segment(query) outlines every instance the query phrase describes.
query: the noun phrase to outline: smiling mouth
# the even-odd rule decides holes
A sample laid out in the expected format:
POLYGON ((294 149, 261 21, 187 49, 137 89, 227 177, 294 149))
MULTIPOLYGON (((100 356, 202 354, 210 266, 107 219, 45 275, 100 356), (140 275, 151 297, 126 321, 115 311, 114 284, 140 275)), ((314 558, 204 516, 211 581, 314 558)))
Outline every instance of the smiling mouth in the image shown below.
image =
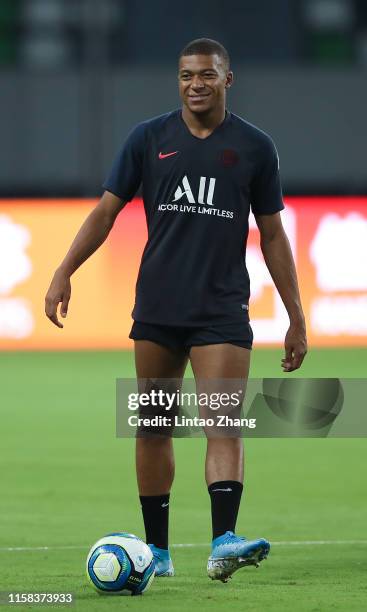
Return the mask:
POLYGON ((209 94, 192 95, 187 96, 192 100, 195 101, 200 101, 205 99, 211 94, 207 93, 209 94))

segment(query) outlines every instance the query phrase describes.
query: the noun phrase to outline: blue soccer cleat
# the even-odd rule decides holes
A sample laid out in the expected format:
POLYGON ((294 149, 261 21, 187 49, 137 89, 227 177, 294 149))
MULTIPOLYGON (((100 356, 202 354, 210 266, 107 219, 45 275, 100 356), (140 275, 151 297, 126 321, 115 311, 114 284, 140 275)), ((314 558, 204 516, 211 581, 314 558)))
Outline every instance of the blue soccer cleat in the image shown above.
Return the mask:
POLYGON ((170 577, 174 576, 174 569, 170 554, 168 549, 162 549, 157 547, 153 544, 148 544, 153 554, 155 562, 155 577, 170 577))
POLYGON ((220 580, 226 583, 235 571, 244 566, 253 565, 259 567, 260 561, 266 559, 270 550, 270 543, 266 540, 262 538, 250 541, 243 537, 236 536, 233 532, 228 531, 224 534, 214 539, 212 543, 212 553, 208 560, 207 571, 209 577, 213 580, 220 580))

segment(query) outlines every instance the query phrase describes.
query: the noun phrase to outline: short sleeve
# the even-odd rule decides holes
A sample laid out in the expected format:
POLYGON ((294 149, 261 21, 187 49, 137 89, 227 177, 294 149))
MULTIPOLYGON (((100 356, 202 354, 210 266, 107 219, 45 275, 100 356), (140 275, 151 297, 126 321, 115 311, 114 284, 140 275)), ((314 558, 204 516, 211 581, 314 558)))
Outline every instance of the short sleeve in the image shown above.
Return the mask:
POLYGON ((126 201, 130 201, 136 193, 142 180, 142 176, 143 160, 145 144, 145 128, 144 124, 140 124, 134 128, 127 138, 122 148, 117 155, 113 163, 110 173, 103 184, 103 188, 126 201))
POLYGON ((259 161, 257 170, 251 184, 251 206, 252 212, 256 215, 262 215, 273 214, 284 209, 283 199, 279 169, 279 157, 274 143, 269 136, 266 142, 266 146, 262 148, 261 158, 259 161))

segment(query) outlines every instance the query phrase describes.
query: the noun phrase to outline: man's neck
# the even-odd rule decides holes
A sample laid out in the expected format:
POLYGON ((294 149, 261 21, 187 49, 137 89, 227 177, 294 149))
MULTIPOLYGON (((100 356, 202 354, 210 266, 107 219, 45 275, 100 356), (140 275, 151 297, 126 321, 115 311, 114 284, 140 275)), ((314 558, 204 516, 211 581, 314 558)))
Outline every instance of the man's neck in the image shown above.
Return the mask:
POLYGON ((182 117, 191 133, 200 138, 204 138, 211 134, 216 128, 219 125, 224 121, 226 113, 224 105, 219 107, 207 113, 193 113, 185 106, 182 107, 182 117))

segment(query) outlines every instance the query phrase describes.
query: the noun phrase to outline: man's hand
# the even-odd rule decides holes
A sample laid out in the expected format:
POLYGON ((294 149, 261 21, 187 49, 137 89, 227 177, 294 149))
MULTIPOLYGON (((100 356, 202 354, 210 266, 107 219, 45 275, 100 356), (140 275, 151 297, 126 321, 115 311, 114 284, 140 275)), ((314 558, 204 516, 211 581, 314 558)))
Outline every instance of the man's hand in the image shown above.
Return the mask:
POLYGON ((48 318, 58 327, 63 329, 63 324, 58 319, 57 313, 58 305, 61 301, 61 307, 60 314, 64 319, 67 315, 69 302, 71 295, 71 288, 70 277, 58 269, 55 273, 45 298, 45 312, 48 318))
POLYGON ((287 332, 284 345, 285 347, 285 358, 282 359, 282 367, 284 372, 292 372, 300 367, 307 352, 307 343, 305 325, 297 323, 291 323, 287 332))
POLYGON ((81 227, 61 265, 56 271, 45 299, 46 303, 45 310, 47 316, 58 328, 63 328, 63 324, 58 320, 57 311, 59 302, 62 302, 60 314, 64 318, 67 316, 68 306, 71 294, 71 290, 70 277, 101 245, 106 239, 111 229, 118 214, 126 204, 126 201, 107 191, 105 191, 101 199, 97 205, 88 216, 81 227))
POLYGON ((301 365, 307 350, 306 329, 299 291, 295 264, 289 242, 282 225, 280 212, 269 215, 259 215, 255 216, 256 221, 259 228, 261 240, 261 247, 267 267, 288 313, 290 321, 290 326, 285 337, 285 356, 282 360, 283 371, 288 372, 298 369, 301 365))

